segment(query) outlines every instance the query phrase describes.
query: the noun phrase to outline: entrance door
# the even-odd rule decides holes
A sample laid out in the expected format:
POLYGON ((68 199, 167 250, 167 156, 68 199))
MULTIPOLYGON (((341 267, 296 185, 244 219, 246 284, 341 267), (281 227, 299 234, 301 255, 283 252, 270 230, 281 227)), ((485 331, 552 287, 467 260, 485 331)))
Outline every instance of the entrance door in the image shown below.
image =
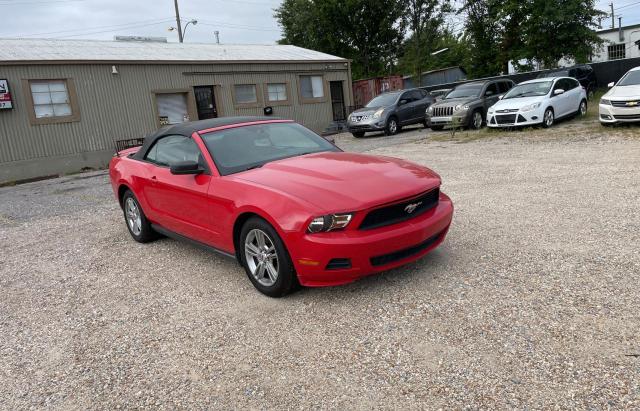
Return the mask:
POLYGON ((345 121, 346 117, 344 101, 343 86, 343 81, 330 81, 330 87, 331 99, 332 103, 333 119, 335 121, 345 121))
POLYGON ((194 91, 196 102, 198 115, 198 119, 201 120, 213 118, 218 118, 217 110, 215 102, 214 87, 212 86, 194 86, 194 91))

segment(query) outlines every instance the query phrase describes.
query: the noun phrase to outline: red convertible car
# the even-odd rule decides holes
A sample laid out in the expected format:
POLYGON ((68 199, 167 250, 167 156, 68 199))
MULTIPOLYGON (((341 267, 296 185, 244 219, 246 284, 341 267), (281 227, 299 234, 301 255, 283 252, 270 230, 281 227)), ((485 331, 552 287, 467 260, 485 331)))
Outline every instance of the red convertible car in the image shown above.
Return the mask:
POLYGON ((440 191, 441 178, 429 169, 400 159, 344 152, 323 138, 293 121, 258 117, 237 117, 199 121, 172 126, 146 138, 143 145, 118 152, 110 163, 110 177, 114 192, 122 208, 129 232, 136 241, 144 243, 157 238, 159 234, 190 241, 237 259, 246 271, 249 279, 260 292, 273 297, 283 296, 298 286, 323 286, 345 284, 367 275, 402 265, 420 258, 442 242, 451 223, 453 211, 452 201, 440 191))

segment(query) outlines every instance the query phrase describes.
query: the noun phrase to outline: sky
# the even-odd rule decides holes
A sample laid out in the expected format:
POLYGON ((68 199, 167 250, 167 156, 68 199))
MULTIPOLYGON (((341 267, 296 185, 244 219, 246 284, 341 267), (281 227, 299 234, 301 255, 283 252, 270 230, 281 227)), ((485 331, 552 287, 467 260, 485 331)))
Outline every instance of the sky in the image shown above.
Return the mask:
MULTIPOLYGON (((169 27, 176 25, 173 0, 0 0, 0 38, 13 38, 18 37, 41 38, 92 39, 112 40, 115 35, 161 36, 167 37, 169 41, 178 42, 177 31, 168 31, 169 27)), ((197 24, 188 26, 185 33, 185 42, 206 43, 215 42, 214 31, 219 30, 221 43, 232 44, 273 44, 281 37, 279 27, 273 16, 273 9, 279 5, 282 0, 179 0, 180 14, 184 24, 191 19, 199 20, 197 24)))
MULTIPOLYGON (((175 25, 174 0, 0 0, 0 38, 13 38, 17 37, 42 38, 93 39, 112 40, 115 35, 130 35, 167 37, 169 41, 177 41, 177 31, 169 32, 168 28, 175 25)), ((185 37, 186 42, 206 43, 215 41, 214 30, 220 31, 220 42, 228 44, 274 44, 282 35, 273 15, 273 11, 283 0, 179 0, 181 16, 184 22, 194 19, 198 20, 198 24, 187 26, 185 37)), ((640 0, 613 0, 615 13, 623 17, 623 25, 640 23, 640 0)), ((610 0, 597 0, 598 9, 609 11, 610 0)), ((610 19, 603 19, 603 28, 610 28, 610 19)), ((461 26, 460 17, 455 16, 456 27, 461 26)))

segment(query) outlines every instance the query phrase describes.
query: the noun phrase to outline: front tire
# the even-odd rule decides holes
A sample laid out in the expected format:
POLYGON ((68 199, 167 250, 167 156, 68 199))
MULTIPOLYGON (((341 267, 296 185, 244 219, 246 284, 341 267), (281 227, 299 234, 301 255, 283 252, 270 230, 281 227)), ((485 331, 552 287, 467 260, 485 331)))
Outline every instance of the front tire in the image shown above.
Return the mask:
POLYGON ((257 290, 270 297, 278 298, 286 295, 296 288, 298 281, 292 262, 284 244, 275 229, 263 219, 254 216, 244 224, 241 231, 238 246, 240 259, 249 279, 257 290))
POLYGON ((397 134, 399 131, 400 127, 398 123, 397 118, 393 117, 392 117, 388 119, 387 124, 385 128, 385 133, 387 136, 391 136, 397 134))
POLYGON ((484 121, 481 110, 475 110, 473 113, 471 118, 469 122, 469 128, 474 130, 478 130, 482 128, 484 121))
POLYGON ((587 101, 583 99, 580 103, 580 105, 577 114, 578 115, 581 117, 582 117, 586 116, 588 108, 587 105, 587 101))
POLYGON ((547 108, 544 113, 542 125, 543 125, 543 128, 547 128, 551 127, 554 123, 555 119, 554 112, 552 108, 547 108))
POLYGON ((123 209, 126 225, 133 239, 138 242, 143 243, 150 242, 158 238, 158 234, 154 231, 146 217, 135 195, 128 189, 124 194, 122 200, 123 209))

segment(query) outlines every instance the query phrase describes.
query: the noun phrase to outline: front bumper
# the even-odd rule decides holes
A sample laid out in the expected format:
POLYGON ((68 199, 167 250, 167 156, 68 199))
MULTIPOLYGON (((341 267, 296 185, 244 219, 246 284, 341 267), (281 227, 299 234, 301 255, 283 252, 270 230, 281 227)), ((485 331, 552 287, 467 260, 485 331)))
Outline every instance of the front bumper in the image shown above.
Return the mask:
POLYGON ((356 132, 379 131, 384 130, 386 126, 386 119, 382 117, 375 119, 371 117, 366 116, 362 116, 363 118, 359 121, 353 120, 350 116, 347 122, 347 125, 349 132, 356 132))
POLYGON ((640 107, 617 107, 610 105, 599 104, 599 119, 601 123, 611 124, 616 123, 623 123, 640 122, 640 107))
POLYGON ((487 114, 487 127, 498 128, 540 125, 543 121, 544 115, 544 108, 540 107, 534 110, 524 112, 520 111, 507 113, 502 113, 494 112, 490 114, 487 114))
POLYGON ((428 127, 435 126, 450 126, 455 124, 462 127, 467 126, 469 122, 470 116, 470 112, 464 112, 462 113, 455 113, 451 116, 433 116, 426 113, 425 119, 428 127))
POLYGON ((311 235, 307 234, 300 235, 292 233, 285 239, 301 285, 314 287, 346 284, 369 275, 404 265, 420 258, 438 246, 444 239, 451 223, 453 212, 453 204, 445 194, 440 193, 439 202, 436 207, 413 219, 372 230, 360 230, 356 229, 311 235), (350 267, 344 268, 328 269, 329 263, 336 260, 350 261, 350 267), (308 263, 313 261, 314 265, 308 263))

